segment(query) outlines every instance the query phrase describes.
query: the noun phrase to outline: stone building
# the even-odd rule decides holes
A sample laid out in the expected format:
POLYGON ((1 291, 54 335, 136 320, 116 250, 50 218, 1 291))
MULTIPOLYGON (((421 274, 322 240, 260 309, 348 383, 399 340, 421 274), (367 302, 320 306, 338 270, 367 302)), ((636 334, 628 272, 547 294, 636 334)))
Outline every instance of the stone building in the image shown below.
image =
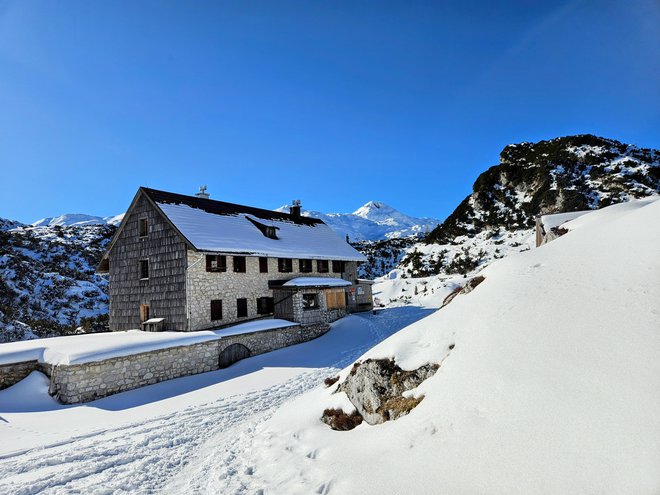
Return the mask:
POLYGON ((277 317, 304 324, 334 321, 348 312, 371 309, 371 284, 357 280, 357 264, 366 259, 319 219, 302 216, 299 203, 293 205, 289 214, 212 200, 203 190, 194 197, 140 187, 97 270, 110 275, 110 330, 125 330, 137 328, 188 331, 215 328, 259 318, 277 317))

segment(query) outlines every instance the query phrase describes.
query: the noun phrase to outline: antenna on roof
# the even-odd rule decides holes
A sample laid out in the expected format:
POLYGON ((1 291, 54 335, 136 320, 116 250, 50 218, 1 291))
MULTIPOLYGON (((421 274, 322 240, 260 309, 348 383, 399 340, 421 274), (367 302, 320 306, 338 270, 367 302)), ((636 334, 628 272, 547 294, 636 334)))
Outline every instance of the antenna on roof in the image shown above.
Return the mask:
POLYGON ((199 198, 208 199, 210 196, 211 195, 206 192, 207 190, 207 186, 205 185, 199 187, 199 191, 194 195, 199 198))
POLYGON ((292 202, 292 206, 290 206, 290 215, 295 218, 300 218, 301 214, 301 201, 299 200, 293 200, 292 202))

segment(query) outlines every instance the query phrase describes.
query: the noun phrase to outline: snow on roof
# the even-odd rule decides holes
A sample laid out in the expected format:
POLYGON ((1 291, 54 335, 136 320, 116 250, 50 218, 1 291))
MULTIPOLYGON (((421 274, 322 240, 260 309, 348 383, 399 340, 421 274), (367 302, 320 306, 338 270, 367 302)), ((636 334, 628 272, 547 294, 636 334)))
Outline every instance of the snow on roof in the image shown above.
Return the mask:
POLYGON ((256 256, 262 256, 357 261, 366 261, 365 257, 346 242, 321 220, 304 217, 297 218, 288 214, 216 201, 144 189, 165 215, 197 250, 201 251, 244 254, 256 256), (276 238, 267 237, 255 222, 275 228, 276 238))
POLYGON ((352 285, 352 283, 341 278, 319 277, 298 277, 288 281, 281 286, 286 287, 344 287, 352 285))
POLYGON ((261 320, 251 321, 218 330, 212 331, 218 336, 224 337, 238 335, 248 333, 259 332, 271 330, 278 328, 283 328, 300 325, 297 323, 291 322, 287 320, 279 319, 265 319, 261 320))
POLYGON ((541 223, 546 230, 554 228, 583 215, 589 213, 594 210, 588 210, 586 211, 580 211, 556 214, 542 215, 540 219, 541 223))

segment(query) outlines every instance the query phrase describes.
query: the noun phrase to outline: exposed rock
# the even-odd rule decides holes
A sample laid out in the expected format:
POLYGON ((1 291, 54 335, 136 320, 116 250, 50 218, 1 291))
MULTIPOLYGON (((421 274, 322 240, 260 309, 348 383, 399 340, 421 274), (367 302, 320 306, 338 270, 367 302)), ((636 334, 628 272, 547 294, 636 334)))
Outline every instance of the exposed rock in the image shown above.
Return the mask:
POLYGON ((457 295, 461 294, 465 294, 470 292, 476 288, 479 284, 485 280, 485 276, 480 275, 469 280, 464 286, 460 287, 460 286, 453 290, 443 301, 442 307, 448 305, 457 295))
POLYGON ((363 362, 357 362, 346 379, 337 390, 345 392, 350 400, 367 423, 373 425, 396 419, 409 413, 423 398, 411 398, 403 397, 403 393, 416 387, 436 372, 439 367, 437 364, 427 364, 415 370, 409 371, 403 370, 390 359, 369 359, 363 362))
POLYGON ((479 275, 469 280, 463 288, 461 292, 461 294, 465 294, 470 292, 476 288, 479 284, 485 280, 485 278, 483 275, 479 275))

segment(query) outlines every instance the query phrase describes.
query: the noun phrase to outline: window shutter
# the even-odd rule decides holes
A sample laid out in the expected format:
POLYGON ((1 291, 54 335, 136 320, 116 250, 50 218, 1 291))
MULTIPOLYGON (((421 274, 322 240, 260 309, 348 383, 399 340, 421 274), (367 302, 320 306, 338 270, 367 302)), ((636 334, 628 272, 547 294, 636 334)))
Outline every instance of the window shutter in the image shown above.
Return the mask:
POLYGON ((211 320, 215 321, 216 320, 221 320, 222 318, 222 300, 212 300, 210 305, 211 307, 211 320))
POLYGON ((206 255, 206 270, 207 272, 211 272, 212 270, 212 256, 210 255, 206 255))

